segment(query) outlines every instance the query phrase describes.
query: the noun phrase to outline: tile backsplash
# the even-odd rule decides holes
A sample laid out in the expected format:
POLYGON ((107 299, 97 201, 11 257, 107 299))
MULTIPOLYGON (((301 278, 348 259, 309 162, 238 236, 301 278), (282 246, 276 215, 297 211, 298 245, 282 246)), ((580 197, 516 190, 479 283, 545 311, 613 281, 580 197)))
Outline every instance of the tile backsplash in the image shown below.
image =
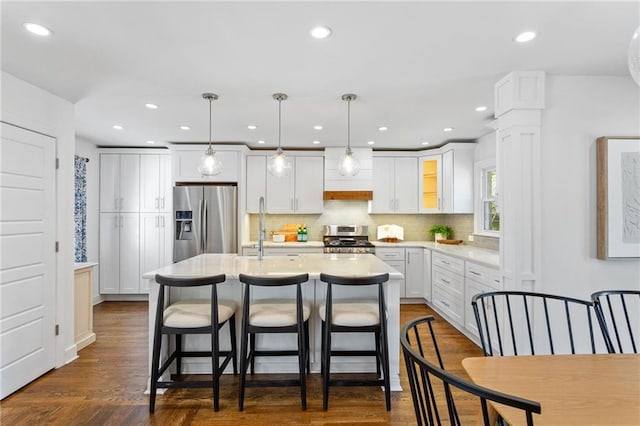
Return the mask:
MULTIPOLYGON (((376 240, 377 226, 387 224, 395 224, 403 227, 405 240, 433 241, 427 230, 434 224, 443 224, 453 228, 452 238, 465 240, 465 244, 475 244, 467 241, 467 236, 473 233, 473 214, 368 214, 368 201, 346 201, 332 200, 324 202, 324 210, 322 214, 267 214, 265 222, 267 233, 278 230, 287 223, 305 223, 310 240, 322 240, 322 225, 339 224, 348 225, 352 224, 369 226, 369 239, 376 240)), ((258 215, 249 215, 250 223, 250 240, 256 241, 258 233, 258 215)))

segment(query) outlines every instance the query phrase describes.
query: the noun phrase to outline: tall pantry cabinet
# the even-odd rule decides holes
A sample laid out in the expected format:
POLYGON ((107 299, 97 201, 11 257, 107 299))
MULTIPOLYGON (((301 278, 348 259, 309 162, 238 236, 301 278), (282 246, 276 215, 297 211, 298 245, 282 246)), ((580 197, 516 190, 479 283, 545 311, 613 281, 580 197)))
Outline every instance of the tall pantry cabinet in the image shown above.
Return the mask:
POLYGON ((143 272, 157 268, 171 261, 171 156, 166 154, 110 153, 101 153, 100 161, 100 294, 139 294, 149 292, 145 282, 141 277, 143 272))

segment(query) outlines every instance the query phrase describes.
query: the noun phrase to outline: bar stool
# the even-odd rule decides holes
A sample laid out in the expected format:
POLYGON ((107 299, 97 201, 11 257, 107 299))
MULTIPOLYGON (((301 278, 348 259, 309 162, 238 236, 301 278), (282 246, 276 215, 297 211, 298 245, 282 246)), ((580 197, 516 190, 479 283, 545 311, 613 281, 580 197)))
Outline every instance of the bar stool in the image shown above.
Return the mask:
POLYGON ((328 410, 329 386, 384 386, 386 407, 387 411, 391 410, 390 392, 388 336, 383 284, 388 281, 389 277, 387 273, 373 276, 351 277, 337 276, 321 273, 320 280, 327 283, 326 300, 319 308, 319 313, 322 324, 322 330, 321 367, 323 379, 323 410, 328 410), (331 379, 330 365, 332 356, 376 356, 376 372, 379 378, 373 379, 360 378, 340 379, 331 379), (355 333, 373 333, 375 337, 375 349, 367 350, 332 350, 331 333, 355 333), (377 299, 343 299, 333 300, 332 289, 333 285, 350 286, 371 286, 376 285, 378 289, 377 299), (382 379, 380 377, 382 368, 382 379))
POLYGON ((244 284, 241 347, 239 396, 239 410, 243 411, 245 387, 300 386, 302 410, 306 410, 306 378, 305 374, 309 364, 308 351, 309 342, 308 321, 310 314, 310 304, 303 301, 302 296, 301 284, 308 281, 308 274, 278 277, 251 276, 240 274, 238 279, 244 284), (249 364, 254 375, 255 356, 294 356, 298 356, 299 376, 298 380, 275 379, 271 380, 247 380, 246 375, 249 364), (297 333, 297 349, 267 350, 257 350, 255 336, 260 333, 297 333), (296 285, 296 299, 263 299, 251 301, 251 288, 255 286, 264 287, 279 287, 296 285))
POLYGON ((202 277, 186 278, 164 276, 157 274, 155 280, 159 286, 158 299, 155 322, 151 372, 150 401, 149 412, 154 413, 157 388, 172 388, 176 387, 193 388, 211 387, 213 391, 214 410, 219 411, 219 379, 228 364, 232 362, 234 375, 237 375, 235 313, 238 305, 232 301, 218 299, 217 285, 224 282, 226 278, 224 274, 202 277), (176 360, 176 374, 171 379, 181 375, 182 357, 209 357, 212 362, 212 381, 191 381, 185 380, 159 381, 162 375, 172 363, 176 360), (176 301, 165 308, 165 287, 177 288, 200 287, 211 286, 211 295, 209 299, 193 299, 176 301), (211 338, 211 351, 182 351, 182 336, 189 334, 209 334, 211 338), (175 350, 168 355, 167 359, 160 367, 160 354, 163 335, 175 335, 175 350), (229 325, 230 351, 220 351, 219 331, 227 322, 229 325), (221 365, 220 357, 224 357, 221 365))

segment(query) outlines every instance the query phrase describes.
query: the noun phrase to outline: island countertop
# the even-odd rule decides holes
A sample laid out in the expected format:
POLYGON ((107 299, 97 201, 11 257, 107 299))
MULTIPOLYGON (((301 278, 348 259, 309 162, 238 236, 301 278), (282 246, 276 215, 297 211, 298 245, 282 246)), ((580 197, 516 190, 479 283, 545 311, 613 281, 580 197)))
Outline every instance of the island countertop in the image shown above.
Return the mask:
POLYGON ((269 276, 308 273, 310 279, 319 279, 321 272, 330 274, 346 276, 364 276, 388 273, 392 280, 404 278, 402 274, 374 255, 364 254, 302 254, 295 256, 266 256, 260 261, 254 256, 240 256, 233 254, 202 254, 156 270, 147 272, 142 277, 146 279, 153 279, 156 274, 176 276, 193 276, 214 275, 224 273, 231 279, 237 279, 240 273, 250 275, 264 275, 269 276))

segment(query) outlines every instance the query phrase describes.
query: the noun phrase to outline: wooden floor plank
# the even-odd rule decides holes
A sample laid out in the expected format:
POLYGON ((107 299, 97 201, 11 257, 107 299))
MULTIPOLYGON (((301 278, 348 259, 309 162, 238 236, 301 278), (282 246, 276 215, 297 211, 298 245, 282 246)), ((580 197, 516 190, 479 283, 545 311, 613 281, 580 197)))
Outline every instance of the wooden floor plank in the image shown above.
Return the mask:
MULTIPOLYGON (((237 410, 238 378, 224 374, 221 383, 220 412, 213 412, 211 394, 208 389, 171 389, 157 398, 155 415, 148 414, 148 395, 142 394, 146 386, 148 363, 148 310, 146 302, 104 302, 94 307, 94 329, 98 340, 79 352, 79 358, 70 364, 46 374, 0 402, 0 422, 3 426, 52 424, 69 425, 200 425, 208 424, 225 425, 249 424, 260 425, 286 424, 293 425, 375 425, 382 424, 403 425, 416 423, 404 365, 401 360, 401 382, 404 392, 392 392, 392 412, 385 411, 383 393, 376 387, 330 388, 330 405, 327 413, 322 410, 321 380, 319 374, 310 375, 308 382, 308 409, 301 412, 298 388, 247 388, 244 413, 237 410)), ((460 362, 464 357, 481 356, 481 350, 439 317, 436 323, 436 331, 446 368, 456 374, 466 377, 460 362)), ((479 410, 475 402, 460 395, 456 401, 464 424, 477 422, 479 410)), ((425 305, 401 305, 401 325, 415 317, 434 313, 425 305)))

